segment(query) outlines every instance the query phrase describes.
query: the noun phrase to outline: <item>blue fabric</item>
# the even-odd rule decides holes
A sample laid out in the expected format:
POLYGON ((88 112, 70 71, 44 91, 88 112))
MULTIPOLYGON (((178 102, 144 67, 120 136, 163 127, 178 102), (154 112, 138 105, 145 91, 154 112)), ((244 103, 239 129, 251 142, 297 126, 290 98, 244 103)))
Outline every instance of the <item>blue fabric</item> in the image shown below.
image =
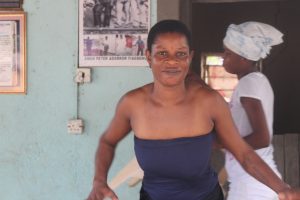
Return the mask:
POLYGON ((150 140, 135 138, 135 151, 137 159, 141 167, 144 171, 143 188, 145 190, 152 200, 164 200, 168 199, 177 200, 202 200, 212 192, 218 182, 217 176, 210 166, 211 146, 214 134, 210 133, 209 134, 193 137, 162 140, 150 140))

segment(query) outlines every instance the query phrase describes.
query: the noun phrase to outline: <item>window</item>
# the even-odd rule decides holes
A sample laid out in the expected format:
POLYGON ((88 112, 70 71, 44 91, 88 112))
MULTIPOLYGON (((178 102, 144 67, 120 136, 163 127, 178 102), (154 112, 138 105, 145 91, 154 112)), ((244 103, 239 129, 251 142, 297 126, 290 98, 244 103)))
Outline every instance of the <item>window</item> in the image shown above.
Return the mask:
POLYGON ((221 94, 227 102, 230 100, 233 91, 238 81, 237 76, 234 74, 227 73, 223 66, 223 58, 222 53, 205 53, 201 55, 201 76, 204 81, 210 86, 221 94))

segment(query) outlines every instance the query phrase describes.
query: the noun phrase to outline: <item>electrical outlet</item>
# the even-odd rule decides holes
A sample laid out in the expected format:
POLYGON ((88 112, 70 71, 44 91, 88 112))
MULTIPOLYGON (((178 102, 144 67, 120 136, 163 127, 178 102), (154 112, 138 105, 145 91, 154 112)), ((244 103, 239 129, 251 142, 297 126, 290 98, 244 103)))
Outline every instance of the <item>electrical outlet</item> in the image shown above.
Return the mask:
POLYGON ((75 82, 80 83, 90 83, 91 81, 91 69, 89 68, 77 68, 76 71, 75 82))
POLYGON ((81 134, 83 133, 83 129, 84 125, 83 124, 83 120, 81 119, 72 119, 68 121, 67 126, 68 129, 68 133, 75 134, 81 134))

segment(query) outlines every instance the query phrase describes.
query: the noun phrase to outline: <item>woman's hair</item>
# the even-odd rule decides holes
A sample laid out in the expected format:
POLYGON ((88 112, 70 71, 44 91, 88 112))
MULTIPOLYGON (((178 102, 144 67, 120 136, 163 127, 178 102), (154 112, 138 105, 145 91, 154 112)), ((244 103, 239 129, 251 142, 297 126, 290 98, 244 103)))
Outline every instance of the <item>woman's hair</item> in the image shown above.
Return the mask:
POLYGON ((185 24, 178 20, 162 20, 157 23, 150 29, 147 40, 147 48, 151 53, 151 48, 156 39, 160 34, 169 33, 178 33, 184 35, 186 38, 189 46, 191 49, 192 44, 191 33, 190 31, 185 24))

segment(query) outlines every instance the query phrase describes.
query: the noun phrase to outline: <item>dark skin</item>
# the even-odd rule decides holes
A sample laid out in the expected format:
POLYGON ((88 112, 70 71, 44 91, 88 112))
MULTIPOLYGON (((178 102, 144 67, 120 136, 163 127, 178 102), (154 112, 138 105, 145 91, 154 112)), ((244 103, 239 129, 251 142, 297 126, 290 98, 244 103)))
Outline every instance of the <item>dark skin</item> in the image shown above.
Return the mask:
POLYGON ((291 192, 287 193, 285 193, 279 194, 279 199, 282 200, 300 200, 300 191, 299 189, 297 190, 292 190, 291 192))
POLYGON ((108 171, 114 157, 115 149, 118 143, 132 130, 136 137, 144 139, 166 139, 186 137, 191 137, 208 134, 214 127, 221 144, 232 153, 248 173, 277 192, 281 192, 285 194, 291 191, 287 185, 277 176, 239 135, 236 129, 226 102, 216 91, 195 82, 187 83, 186 78, 193 55, 185 36, 179 33, 172 32, 159 34, 152 45, 146 52, 147 61, 151 67, 154 79, 153 82, 144 86, 131 91, 124 95, 119 102, 114 116, 110 124, 101 137, 96 154, 95 169, 95 173, 92 192, 89 195, 88 200, 102 200, 107 197, 117 200, 117 196, 107 184, 107 177, 108 171))
MULTIPOLYGON (((249 135, 243 138, 251 147, 255 149, 259 149, 264 148, 269 146, 271 141, 270 136, 267 125, 267 123, 261 102, 257 99, 248 97, 242 97, 240 100, 248 116, 253 132, 249 135)), ((254 60, 253 62, 240 56, 236 54, 230 50, 225 47, 224 50, 224 66, 226 70, 230 73, 236 74, 239 79, 248 74, 257 71, 254 60)))
POLYGON ((270 138, 268 129, 265 117, 263 110, 263 108, 260 101, 254 98, 242 97, 241 102, 247 114, 251 124, 253 131, 250 135, 244 137, 244 139, 252 148, 257 149, 268 147, 270 143, 270 138))

